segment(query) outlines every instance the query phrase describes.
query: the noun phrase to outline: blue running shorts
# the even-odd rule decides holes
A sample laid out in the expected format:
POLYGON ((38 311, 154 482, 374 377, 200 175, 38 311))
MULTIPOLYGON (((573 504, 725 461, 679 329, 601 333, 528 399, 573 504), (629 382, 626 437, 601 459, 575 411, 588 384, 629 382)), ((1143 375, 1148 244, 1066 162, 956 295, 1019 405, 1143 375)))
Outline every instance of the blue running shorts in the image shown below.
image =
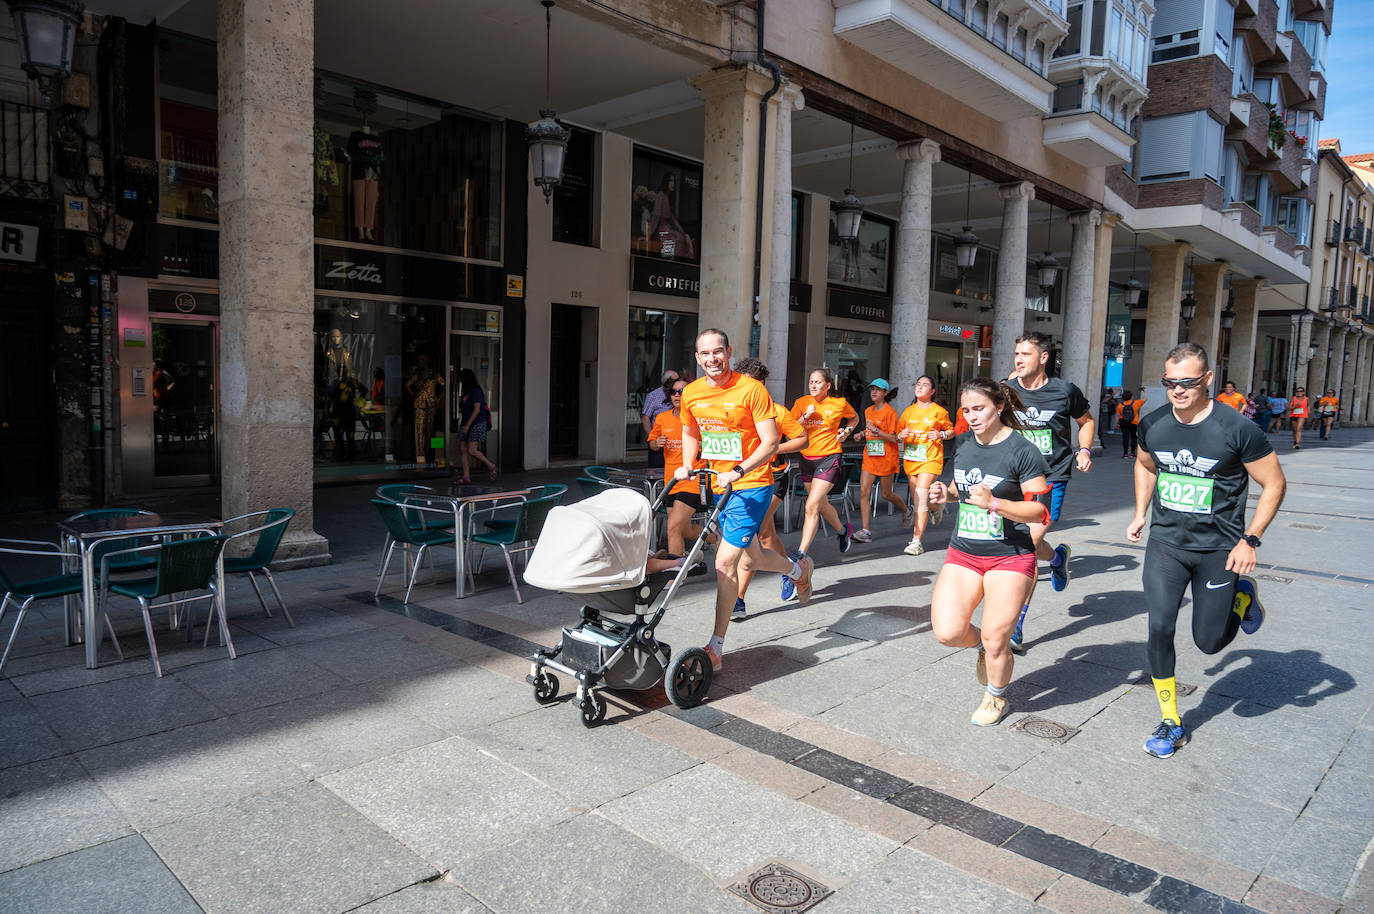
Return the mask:
POLYGON ((768 485, 741 490, 733 490, 719 517, 721 535, 726 542, 738 548, 746 548, 753 540, 771 504, 773 496, 773 487, 768 485))

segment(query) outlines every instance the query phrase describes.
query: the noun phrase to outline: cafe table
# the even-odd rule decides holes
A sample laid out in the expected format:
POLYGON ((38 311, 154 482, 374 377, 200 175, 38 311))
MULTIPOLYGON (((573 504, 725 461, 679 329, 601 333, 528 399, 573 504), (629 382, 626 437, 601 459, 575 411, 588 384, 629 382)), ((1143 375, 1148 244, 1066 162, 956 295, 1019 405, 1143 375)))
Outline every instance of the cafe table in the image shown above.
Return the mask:
POLYGON ((446 505, 453 509, 455 524, 455 547, 456 597, 461 599, 469 595, 468 584, 476 585, 467 566, 467 552, 471 541, 470 518, 472 512, 480 506, 505 501, 517 502, 537 491, 539 487, 511 489, 507 487, 475 484, 455 484, 445 487, 435 487, 431 491, 408 493, 404 498, 404 502, 429 506, 446 505))
MULTIPOLYGON (((82 585, 80 628, 75 630, 73 612, 69 601, 66 623, 67 643, 79 643, 84 635, 87 669, 94 669, 100 638, 99 620, 96 616, 96 580, 99 570, 91 560, 93 551, 100 543, 115 539, 187 536, 198 533, 218 534, 224 523, 220 520, 190 513, 155 513, 123 517, 97 516, 66 520, 58 524, 59 532, 77 545, 82 585)), ((222 599, 225 591, 222 555, 216 569, 217 587, 222 599)))

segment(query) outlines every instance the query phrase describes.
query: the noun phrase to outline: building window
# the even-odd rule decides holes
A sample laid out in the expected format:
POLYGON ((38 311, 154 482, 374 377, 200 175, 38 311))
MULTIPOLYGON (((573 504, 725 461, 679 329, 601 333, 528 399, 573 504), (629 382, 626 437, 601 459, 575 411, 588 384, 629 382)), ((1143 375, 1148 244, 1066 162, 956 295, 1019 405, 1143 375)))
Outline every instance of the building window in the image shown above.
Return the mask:
POLYGON ((972 14, 970 24, 971 28, 981 36, 986 37, 987 32, 988 12, 988 5, 987 0, 976 0, 972 6, 972 14))
POLYGON ((562 181, 555 189, 552 199, 552 237, 554 241, 591 246, 596 244, 595 226, 596 200, 596 172, 595 135, 588 131, 573 127, 565 157, 562 181))
POLYGON ((1206 4, 1192 0, 1175 0, 1168 3, 1161 3, 1154 20, 1152 35, 1153 39, 1152 61, 1157 63, 1197 55, 1200 49, 1200 32, 1202 28, 1206 4))
POLYGON ((1022 63, 1026 63, 1026 47, 1028 39, 1028 33, 1026 29, 1022 28, 1018 28, 1013 39, 1011 49, 1011 53, 1014 59, 1022 63))
POLYGON ((799 282, 805 273, 807 247, 804 215, 805 211, 806 197, 802 194, 794 192, 791 198, 791 263, 790 280, 799 282))
POLYGON ((1005 51, 1008 47, 1008 32, 1010 21, 1008 16, 1003 13, 999 13, 994 23, 991 38, 992 41, 995 46, 1005 51))
POLYGON ((1314 71, 1324 72, 1327 41, 1327 37, 1323 24, 1319 21, 1299 21, 1295 23, 1294 31, 1311 58, 1311 66, 1314 71))
POLYGON ((888 376, 889 335, 827 328, 825 332, 823 364, 831 370, 835 378, 835 394, 847 400, 859 415, 871 404, 866 387, 871 379, 888 376))
POLYGON ((888 294, 892 249, 893 223, 867 212, 863 215, 858 238, 852 242, 842 242, 838 235, 834 210, 831 206, 828 230, 829 244, 827 278, 830 283, 863 289, 883 294, 888 294))
POLYGON ((1235 10, 1229 0, 1215 0, 1216 12, 1213 33, 1213 53, 1224 61, 1229 61, 1231 52, 1231 40, 1234 30, 1234 22, 1235 10))
POLYGON ((164 33, 159 44, 160 93, 159 106, 159 147, 161 180, 158 212, 164 218, 210 223, 218 222, 217 99, 217 80, 214 43, 172 33, 164 33))
POLYGON ((1309 246, 1312 219, 1311 204, 1303 197, 1283 197, 1279 199, 1278 216, 1278 224, 1294 238, 1299 245, 1309 246))
POLYGON ((1057 113, 1061 112, 1079 110, 1082 106, 1083 81, 1079 79, 1073 81, 1057 84, 1053 96, 1053 112, 1057 113))
POLYGON ((701 235, 702 191, 702 170, 699 164, 636 147, 633 154, 631 217, 632 253, 695 263, 699 260, 698 246, 701 235))
POLYGON ((1081 49, 1082 31, 1083 2, 1070 3, 1066 17, 1069 25, 1068 33, 1054 53, 1053 58, 1069 57, 1079 54, 1081 49))

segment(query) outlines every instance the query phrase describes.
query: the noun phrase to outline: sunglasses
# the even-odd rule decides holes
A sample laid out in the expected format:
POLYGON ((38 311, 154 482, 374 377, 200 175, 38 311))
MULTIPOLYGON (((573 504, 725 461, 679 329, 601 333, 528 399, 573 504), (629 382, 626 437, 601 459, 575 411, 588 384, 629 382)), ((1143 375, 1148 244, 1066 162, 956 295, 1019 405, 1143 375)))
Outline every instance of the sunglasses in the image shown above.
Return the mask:
POLYGON ((1166 390, 1172 390, 1178 388, 1186 390, 1190 390, 1200 385, 1204 380, 1205 376, 1198 376, 1200 377, 1178 379, 1162 378, 1161 382, 1166 390))
POLYGON ((672 388, 671 394, 676 395, 682 395, 684 388, 682 387, 672 388))

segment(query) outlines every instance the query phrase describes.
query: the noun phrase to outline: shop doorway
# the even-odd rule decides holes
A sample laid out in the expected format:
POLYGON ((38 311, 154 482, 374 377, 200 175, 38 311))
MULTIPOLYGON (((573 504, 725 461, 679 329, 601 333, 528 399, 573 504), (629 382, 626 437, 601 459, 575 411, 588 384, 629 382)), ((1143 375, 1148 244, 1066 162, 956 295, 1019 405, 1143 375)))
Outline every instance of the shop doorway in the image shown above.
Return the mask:
MULTIPOLYGON (((461 469, 459 445, 465 418, 462 408, 463 403, 465 370, 471 370, 491 413, 491 431, 501 427, 500 350, 501 340, 497 333, 499 329, 499 311, 484 312, 483 320, 490 320, 493 325, 490 332, 455 331, 450 334, 449 359, 449 465, 461 469)), ((489 434, 480 450, 494 463, 500 463, 498 434, 489 434)), ((464 323, 455 317, 457 327, 464 323)), ((460 317, 467 312, 458 312, 460 317)))
POLYGON ((550 459, 593 458, 595 449, 597 381, 597 348, 598 318, 596 308, 554 304, 551 308, 550 333, 549 408, 549 455, 550 459))
POLYGON ((55 464, 53 445, 56 438, 55 411, 50 399, 50 319, 39 279, 0 273, 0 295, 6 306, 0 309, 0 453, 4 454, 5 471, 0 474, 0 513, 40 510, 55 505, 55 464))
POLYGON ((216 323, 153 319, 152 327, 153 370, 149 381, 154 407, 154 481, 162 485, 209 485, 218 479, 216 323))
POLYGON ((958 405, 957 398, 960 382, 961 350, 959 346, 928 340, 925 371, 935 382, 934 400, 948 411, 953 418, 958 405))

